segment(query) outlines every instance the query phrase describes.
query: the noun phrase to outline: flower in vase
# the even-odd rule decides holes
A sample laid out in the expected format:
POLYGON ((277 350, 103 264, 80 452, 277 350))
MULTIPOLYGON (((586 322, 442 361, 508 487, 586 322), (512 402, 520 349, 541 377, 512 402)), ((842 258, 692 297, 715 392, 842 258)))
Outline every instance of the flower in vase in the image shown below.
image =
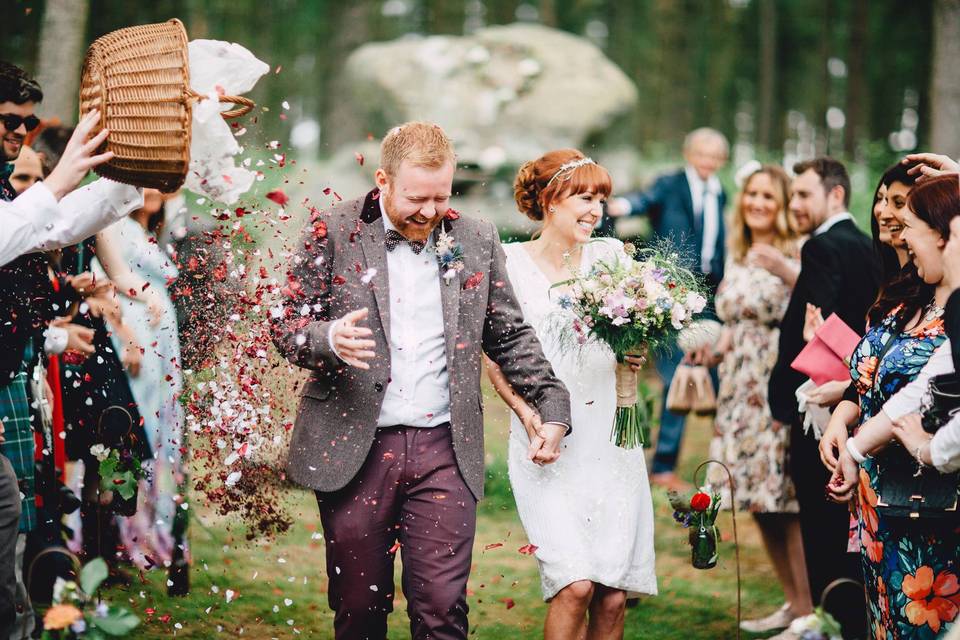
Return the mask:
POLYGON ((704 512, 711 506, 711 498, 707 493, 699 492, 692 496, 690 503, 691 508, 695 511, 700 512, 704 512))

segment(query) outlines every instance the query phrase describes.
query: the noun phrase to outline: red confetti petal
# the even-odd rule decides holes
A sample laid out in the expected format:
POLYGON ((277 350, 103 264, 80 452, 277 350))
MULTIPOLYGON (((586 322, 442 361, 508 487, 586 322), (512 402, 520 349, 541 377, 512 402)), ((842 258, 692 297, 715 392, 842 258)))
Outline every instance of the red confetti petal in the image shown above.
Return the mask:
POLYGON ((467 279, 464 284, 463 289, 468 290, 476 287, 482 282, 484 275, 482 272, 476 272, 467 279))
POLYGON ((285 206, 289 200, 289 197, 280 189, 276 189, 266 194, 266 198, 275 202, 281 206, 285 206))
POLYGON ((520 554, 529 555, 534 554, 538 547, 532 544, 528 544, 523 546, 518 550, 520 554))
POLYGON ((503 543, 493 543, 485 545, 484 550, 485 551, 486 551, 498 548, 503 547, 503 543))

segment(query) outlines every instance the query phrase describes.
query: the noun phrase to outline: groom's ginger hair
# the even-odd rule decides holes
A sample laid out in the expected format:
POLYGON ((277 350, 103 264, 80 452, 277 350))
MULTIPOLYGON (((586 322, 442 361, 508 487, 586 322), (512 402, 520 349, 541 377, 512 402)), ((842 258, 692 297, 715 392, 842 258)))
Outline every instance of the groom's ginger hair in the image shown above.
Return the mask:
POLYGON ((402 162, 406 160, 417 167, 438 168, 449 162, 455 162, 455 155, 452 142, 440 126, 432 123, 414 121, 405 123, 391 129, 383 139, 381 146, 380 166, 387 175, 392 177, 396 175, 402 162))

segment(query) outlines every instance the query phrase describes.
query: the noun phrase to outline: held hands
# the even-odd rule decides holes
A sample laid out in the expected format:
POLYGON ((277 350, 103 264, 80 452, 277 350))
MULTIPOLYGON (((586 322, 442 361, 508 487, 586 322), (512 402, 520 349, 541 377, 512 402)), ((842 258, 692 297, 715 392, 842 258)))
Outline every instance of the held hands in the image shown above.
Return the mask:
POLYGON ((93 344, 94 334, 94 330, 84 326, 70 322, 71 318, 68 316, 63 317, 59 317, 51 321, 51 326, 59 327, 66 330, 68 337, 66 349, 72 351, 81 353, 87 356, 92 355, 95 351, 93 344))
POLYGON ((827 428, 820 439, 819 446, 820 458, 825 467, 832 472, 836 472, 840 455, 846 452, 846 441, 849 436, 846 425, 839 419, 832 418, 829 423, 827 428))
POLYGON ((370 369, 369 364, 365 361, 374 358, 376 354, 372 349, 375 345, 375 341, 368 339, 372 334, 372 330, 358 324, 367 318, 369 312, 367 307, 346 314, 335 322, 331 335, 331 342, 340 359, 352 366, 362 369, 370 369))
POLYGON ((824 323, 820 307, 807 303, 805 313, 805 322, 803 332, 803 338, 805 342, 810 342, 814 337, 816 332, 824 323))
POLYGON ((113 152, 107 152, 94 156, 97 149, 107 138, 109 131, 103 128, 96 136, 90 138, 90 134, 98 122, 100 115, 98 110, 93 110, 80 121, 66 146, 59 162, 44 182, 58 201, 76 188, 91 169, 114 158, 113 152))
POLYGON ((562 425, 554 423, 543 424, 538 413, 532 410, 520 419, 528 434, 530 441, 527 457, 536 464, 541 466, 555 462, 560 457, 559 447, 567 429, 562 425))

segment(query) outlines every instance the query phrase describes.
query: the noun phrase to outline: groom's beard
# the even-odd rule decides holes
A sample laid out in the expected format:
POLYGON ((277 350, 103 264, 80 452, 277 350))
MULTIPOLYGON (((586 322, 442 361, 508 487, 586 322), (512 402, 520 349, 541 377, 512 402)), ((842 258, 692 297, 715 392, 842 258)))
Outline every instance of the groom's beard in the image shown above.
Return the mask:
POLYGON ((388 217, 399 233, 409 240, 414 241, 426 241, 443 218, 443 213, 438 212, 431 218, 427 218, 418 212, 407 214, 400 212, 399 207, 394 207, 390 195, 384 199, 384 208, 388 217))

